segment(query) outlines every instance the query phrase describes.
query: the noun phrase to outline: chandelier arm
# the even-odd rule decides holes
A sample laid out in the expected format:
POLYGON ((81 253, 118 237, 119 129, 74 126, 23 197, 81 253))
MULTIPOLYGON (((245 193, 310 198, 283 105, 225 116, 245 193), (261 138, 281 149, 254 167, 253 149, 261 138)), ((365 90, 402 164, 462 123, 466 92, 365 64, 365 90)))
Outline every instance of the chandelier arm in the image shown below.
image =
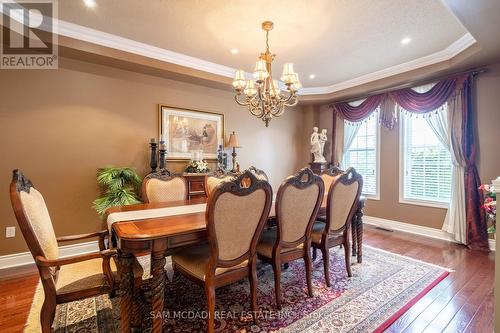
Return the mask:
POLYGON ((238 98, 238 96, 240 96, 238 93, 234 98, 237 104, 241 106, 248 106, 249 104, 249 102, 247 101, 240 101, 238 98))
POLYGON ((284 110, 284 104, 280 102, 276 105, 275 105, 271 114, 276 117, 280 117, 283 114, 284 110))
POLYGON ((296 93, 292 92, 294 91, 289 91, 289 96, 284 98, 283 102, 285 105, 296 96, 296 93))
POLYGON ((258 118, 262 118, 264 115, 264 114, 260 108, 254 107, 250 107, 249 109, 250 113, 258 118), (256 114, 255 110, 259 111, 256 114))
POLYGON ((297 105, 299 101, 298 98, 295 98, 293 102, 294 103, 288 104, 285 105, 291 107, 292 107, 297 105))
POLYGON ((271 114, 275 117, 281 117, 279 116, 283 115, 284 108, 282 106, 280 107, 271 114))
POLYGON ((264 115, 265 114, 259 104, 260 101, 258 99, 254 99, 250 101, 249 106, 249 110, 251 114, 259 118, 262 118, 264 115))
POLYGON ((284 104, 286 105, 284 106, 293 106, 297 105, 298 101, 298 97, 294 92, 286 101, 284 104))

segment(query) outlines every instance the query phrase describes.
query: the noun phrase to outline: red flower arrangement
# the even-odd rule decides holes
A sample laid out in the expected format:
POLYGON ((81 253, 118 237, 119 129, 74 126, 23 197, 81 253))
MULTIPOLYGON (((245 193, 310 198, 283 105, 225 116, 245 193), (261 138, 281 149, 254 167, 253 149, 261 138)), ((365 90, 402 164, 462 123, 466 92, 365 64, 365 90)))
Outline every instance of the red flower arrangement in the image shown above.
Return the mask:
POLYGON ((481 206, 483 210, 484 209, 487 221, 491 224, 488 229, 488 233, 496 233, 496 194, 495 190, 493 186, 488 184, 483 184, 478 188, 484 192, 485 199, 483 205, 481 206))

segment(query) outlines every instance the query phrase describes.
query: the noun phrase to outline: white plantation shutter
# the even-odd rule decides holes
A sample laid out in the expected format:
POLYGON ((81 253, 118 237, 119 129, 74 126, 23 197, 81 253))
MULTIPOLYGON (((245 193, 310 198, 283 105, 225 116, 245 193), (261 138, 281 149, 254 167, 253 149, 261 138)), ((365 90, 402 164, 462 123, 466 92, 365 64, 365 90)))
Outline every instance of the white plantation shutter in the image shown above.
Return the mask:
MULTIPOLYGON (((363 176, 363 194, 370 196, 378 196, 378 169, 377 165, 378 161, 378 130, 379 132, 378 118, 374 115, 372 118, 361 124, 357 125, 359 128, 350 146, 345 152, 343 164, 344 168, 353 167, 363 176)), ((345 123, 344 126, 356 126, 345 123)))
POLYGON ((452 164, 451 155, 439 140, 425 119, 421 117, 415 117, 405 116, 403 125, 404 143, 403 151, 404 157, 404 184, 403 199, 408 200, 432 202, 445 204, 450 202, 452 178, 452 164))

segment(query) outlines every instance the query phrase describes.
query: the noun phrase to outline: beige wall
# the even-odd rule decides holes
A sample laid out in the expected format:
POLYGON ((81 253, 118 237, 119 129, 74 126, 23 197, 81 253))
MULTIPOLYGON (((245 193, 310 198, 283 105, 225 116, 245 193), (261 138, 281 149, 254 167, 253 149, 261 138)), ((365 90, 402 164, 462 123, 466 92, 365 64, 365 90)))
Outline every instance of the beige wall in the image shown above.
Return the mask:
MULTIPOLYGON (((380 183, 380 200, 369 200, 364 214, 372 216, 439 229, 441 229, 446 212, 447 211, 443 209, 405 204, 399 204, 399 130, 397 126, 394 130, 381 129, 380 183)), ((500 63, 489 67, 489 71, 480 75, 477 79, 476 94, 476 106, 477 112, 479 148, 478 163, 480 175, 483 182, 488 182, 500 175, 500 154, 497 153, 498 149, 496 139, 500 125, 500 63)), ((332 113, 326 105, 322 105, 319 110, 319 116, 315 118, 315 124, 323 128, 332 128, 332 113)))
POLYGON ((267 172, 274 187, 278 186, 282 180, 307 162, 302 138, 304 115, 299 108, 289 109, 281 118, 272 120, 269 128, 243 108, 236 105, 231 92, 223 91, 73 60, 62 59, 60 70, 48 70, 0 71, 0 216, 0 256, 28 250, 18 228, 15 238, 4 239, 5 226, 17 226, 10 204, 8 190, 12 169, 20 168, 31 178, 35 185, 44 195, 58 236, 92 231, 100 229, 101 223, 90 205, 99 193, 95 179, 96 169, 105 165, 134 166, 142 175, 148 170, 149 154, 147 145, 149 138, 156 136, 157 122, 156 115, 157 103, 163 103, 225 113, 226 133, 236 130, 243 148, 238 151, 240 165, 245 168, 253 164, 267 172))
POLYGON ((487 182, 500 176, 500 159, 498 138, 500 125, 500 63, 492 66, 488 66, 489 71, 480 75, 477 80, 477 86, 476 104, 478 112, 479 146, 478 162, 480 177, 483 182, 487 182))

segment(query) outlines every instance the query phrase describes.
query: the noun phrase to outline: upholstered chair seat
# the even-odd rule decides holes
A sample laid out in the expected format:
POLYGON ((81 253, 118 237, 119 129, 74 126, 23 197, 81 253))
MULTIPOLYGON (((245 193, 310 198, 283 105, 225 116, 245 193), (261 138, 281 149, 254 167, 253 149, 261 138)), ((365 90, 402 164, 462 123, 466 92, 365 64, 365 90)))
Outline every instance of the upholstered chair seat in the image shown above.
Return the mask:
MULTIPOLYGON (((187 272, 196 277, 200 280, 205 281, 207 265, 210 258, 210 249, 208 243, 203 245, 194 247, 186 249, 187 250, 180 251, 172 256, 172 260, 177 267, 187 272)), ((215 273, 216 276, 230 271, 236 269, 248 266, 248 260, 246 260, 232 267, 220 267, 216 268, 215 273)))
MULTIPOLYGON (((273 248, 276 242, 278 236, 276 229, 268 229, 264 230, 259 240, 257 247, 257 253, 262 256, 265 256, 272 259, 273 248)), ((281 253, 283 253, 303 248, 303 243, 299 243, 296 247, 290 248, 281 248, 281 253)))
MULTIPOLYGON (((325 228, 326 228, 326 223, 322 221, 316 221, 313 226, 311 234, 311 241, 314 243, 320 244, 321 242, 321 238, 325 228)), ((343 233, 343 231, 338 231, 340 232, 330 232, 328 236, 330 238, 337 238, 342 237, 343 233)))
POLYGON ((295 175, 287 178, 281 185, 278 192, 275 204, 276 228, 265 230, 260 237, 257 247, 258 258, 273 265, 275 285, 275 297, 277 308, 281 310, 281 288, 280 284, 281 270, 281 264, 300 259, 304 260, 306 268, 306 278, 309 297, 313 296, 311 276, 312 265, 310 256, 311 236, 311 229, 322 202, 324 191, 323 181, 308 168, 304 168, 295 175))
MULTIPOLYGON (((109 287, 106 277, 102 274, 102 259, 94 259, 86 261, 66 265, 60 268, 56 285, 56 291, 58 295, 81 291, 83 289, 92 289, 96 288, 109 287)), ((111 271, 116 280, 117 269, 113 259, 110 263, 111 271)))
POLYGON ((168 170, 164 170, 147 175, 144 180, 142 186, 142 194, 144 202, 162 202, 179 201, 187 199, 188 194, 187 181, 180 175, 171 174, 168 170))

